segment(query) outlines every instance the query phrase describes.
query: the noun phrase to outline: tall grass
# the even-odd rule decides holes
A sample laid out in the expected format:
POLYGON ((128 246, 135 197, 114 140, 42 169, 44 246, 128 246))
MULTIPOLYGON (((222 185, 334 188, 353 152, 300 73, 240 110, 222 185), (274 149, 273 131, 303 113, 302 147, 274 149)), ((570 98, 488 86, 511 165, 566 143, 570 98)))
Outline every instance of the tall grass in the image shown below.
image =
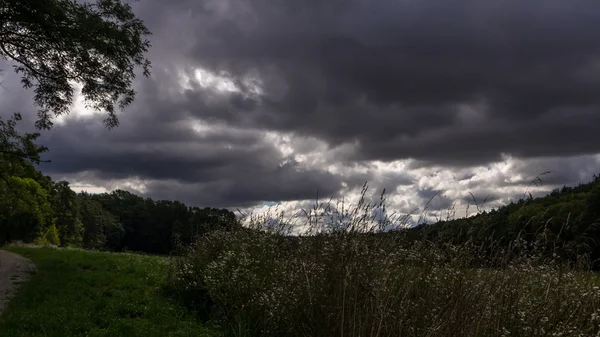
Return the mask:
POLYGON ((382 232, 385 228, 402 228, 402 218, 374 217, 373 209, 384 207, 384 203, 366 204, 363 197, 358 205, 345 211, 343 207, 330 207, 336 211, 319 213, 321 218, 313 218, 314 212, 305 212, 306 222, 301 225, 305 235, 289 236, 294 230, 289 221, 254 218, 249 229, 233 232, 214 232, 198 239, 192 246, 182 247, 172 259, 170 285, 190 306, 216 320, 233 336, 553 336, 600 336, 600 282, 595 275, 587 271, 587 262, 583 256, 574 264, 565 264, 541 252, 546 243, 527 241, 520 238, 511 243, 510 249, 494 248, 494 242, 485 247, 467 242, 459 245, 428 240, 409 240, 404 231, 382 232))

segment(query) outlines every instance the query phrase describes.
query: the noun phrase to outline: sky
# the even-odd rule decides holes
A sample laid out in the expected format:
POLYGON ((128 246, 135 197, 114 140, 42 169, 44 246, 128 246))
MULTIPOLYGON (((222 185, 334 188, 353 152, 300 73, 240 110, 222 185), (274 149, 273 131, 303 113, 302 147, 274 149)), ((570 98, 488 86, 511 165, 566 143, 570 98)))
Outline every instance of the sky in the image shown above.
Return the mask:
MULTIPOLYGON (((454 205, 461 215, 467 214, 466 203, 487 198, 487 209, 519 199, 528 191, 540 196, 556 187, 588 182, 600 171, 600 2, 544 0, 461 1, 435 0, 306 0, 302 1, 242 0, 144 0, 132 3, 135 12, 153 32, 148 56, 153 66, 151 78, 138 77, 134 84, 138 96, 133 104, 119 114, 120 127, 108 131, 102 124, 104 115, 85 109, 80 98, 74 102, 71 113, 56 120, 53 130, 43 132, 39 142, 49 148, 42 170, 51 177, 70 181, 74 189, 101 192, 119 188, 157 199, 177 199, 190 205, 249 210, 279 202, 288 213, 329 198, 355 203, 365 182, 370 185, 366 196, 376 201, 385 187, 388 211, 419 214, 433 195, 427 211, 436 215, 454 205), (546 170, 540 186, 530 186, 533 179, 546 170)), ((35 117, 31 91, 21 89, 18 77, 3 62, 0 117, 19 111, 31 126, 35 117)))

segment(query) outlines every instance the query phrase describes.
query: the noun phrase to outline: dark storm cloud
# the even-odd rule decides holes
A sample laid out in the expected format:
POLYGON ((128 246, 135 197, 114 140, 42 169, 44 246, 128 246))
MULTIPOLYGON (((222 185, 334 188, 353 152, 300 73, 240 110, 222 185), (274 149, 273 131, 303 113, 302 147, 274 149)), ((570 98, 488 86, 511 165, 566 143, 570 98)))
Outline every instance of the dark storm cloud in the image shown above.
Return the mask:
MULTIPOLYGON (((120 114, 120 127, 108 131, 102 123, 103 115, 78 119, 68 118, 65 124, 56 121, 53 130, 42 132, 40 143, 50 148, 50 152, 43 154, 43 158, 52 161, 41 165, 41 170, 57 179, 65 178, 111 188, 115 181, 138 179, 145 183, 143 194, 150 197, 180 200, 193 205, 223 207, 245 207, 267 200, 281 201, 313 198, 318 190, 321 195, 328 197, 337 195, 341 187, 341 178, 322 170, 301 168, 295 161, 283 156, 276 148, 276 144, 264 139, 262 130, 242 129, 233 129, 221 123, 210 123, 191 118, 187 108, 177 107, 177 97, 168 96, 165 89, 179 86, 177 79, 173 78, 161 67, 157 67, 152 80, 137 82, 138 96, 135 105, 120 114), (196 120, 206 128, 202 134, 195 132, 189 125, 196 120)), ((8 69, 2 75, 5 85, 0 93, 2 100, 2 110, 0 117, 6 118, 14 112, 21 112, 25 120, 17 126, 24 131, 32 132, 36 109, 32 105, 32 92, 20 89, 18 76, 11 72, 9 64, 3 63, 1 68, 8 69)))
POLYGON ((217 207, 249 207, 261 202, 275 200, 280 202, 302 199, 314 199, 318 193, 323 197, 337 196, 340 186, 338 178, 324 172, 314 170, 299 172, 293 164, 289 164, 277 169, 269 169, 261 168, 248 170, 240 167, 235 168, 237 176, 228 174, 221 171, 215 173, 221 177, 214 180, 197 179, 200 181, 192 184, 184 184, 167 181, 151 182, 148 186, 148 192, 155 198, 180 200, 193 204, 217 207))
POLYGON ((335 196, 341 187, 341 178, 321 170, 301 168, 298 163, 282 156, 274 146, 263 138, 260 132, 255 133, 224 129, 222 133, 197 134, 183 123, 145 123, 137 124, 123 121, 121 127, 110 131, 105 130, 100 122, 86 121, 71 121, 64 126, 58 125, 44 135, 43 140, 51 149, 50 155, 51 163, 42 165, 43 171, 56 176, 75 176, 80 172, 92 172, 86 179, 95 181, 101 186, 114 180, 136 178, 145 182, 148 195, 157 198, 178 199, 195 205, 226 206, 245 206, 265 200, 275 200, 280 201, 312 198, 318 189, 324 196, 335 196))
POLYGON ((16 126, 23 132, 32 132, 36 110, 32 107, 31 103, 33 96, 33 92, 22 90, 20 83, 20 79, 19 75, 15 74, 10 63, 4 60, 0 59, 0 118, 4 119, 9 118, 15 113, 20 113, 24 121, 16 126))
POLYGON ((524 162, 520 162, 515 165, 513 173, 522 175, 523 179, 514 183, 517 184, 532 184, 536 177, 538 177, 537 183, 549 188, 567 186, 573 186, 583 182, 586 183, 592 180, 594 176, 600 174, 600 157, 596 156, 575 156, 573 157, 561 157, 534 159, 524 162))
MULTIPOLYGON (((64 124, 56 121, 53 129, 42 133, 40 143, 50 148, 50 152, 43 155, 43 159, 51 159, 50 163, 42 164, 41 170, 57 179, 65 178, 76 181, 83 181, 112 189, 115 182, 133 179, 141 180, 145 184, 143 194, 150 197, 181 200, 192 205, 223 207, 245 207, 267 200, 281 201, 313 198, 318 190, 321 195, 328 197, 337 195, 341 187, 341 178, 322 170, 302 168, 293 159, 284 157, 276 147, 275 143, 265 139, 262 130, 231 128, 222 123, 211 123, 190 117, 189 109, 177 105, 177 97, 167 92, 170 87, 179 90, 178 80, 170 76, 167 70, 158 66, 152 80, 137 82, 139 93, 135 105, 120 114, 120 127, 108 131, 102 123, 103 115, 78 119, 68 118, 64 124), (201 133, 195 132, 191 125, 195 121, 205 128, 201 133)), ((16 111, 23 112, 24 121, 18 125, 22 130, 31 131, 35 115, 30 92, 19 89, 18 76, 10 72, 4 72, 3 77, 7 85, 1 94, 3 106, 2 119, 16 111)))
MULTIPOLYGON (((262 202, 315 198, 318 188, 320 197, 338 196, 345 182, 351 189, 368 182, 376 198, 385 187, 391 195, 395 188, 414 184, 419 178, 410 169, 426 166, 454 167, 459 181, 475 176, 468 167, 502 159, 506 153, 523 159, 510 174, 522 174, 523 180, 508 182, 505 175, 497 174, 486 190, 478 180, 467 186, 479 199, 503 186, 526 185, 536 174, 553 169, 552 185, 584 181, 600 164, 592 156, 563 163, 563 157, 600 152, 600 3, 577 1, 462 1, 430 0, 334 1, 146 0, 131 4, 153 32, 149 58, 154 62, 152 79, 139 78, 135 84, 139 95, 133 105, 120 114, 120 127, 108 132, 101 124, 102 117, 68 121, 43 135, 42 142, 51 149, 45 156, 53 162, 41 168, 55 177, 76 177, 84 172, 87 180, 106 187, 114 181, 136 177, 145 181, 145 194, 154 198, 178 199, 194 205, 247 206, 262 202), (268 131, 294 133, 298 138, 291 143, 295 153, 328 155, 322 164, 308 168, 281 153, 276 140, 267 140, 263 134, 268 131), (238 89, 221 93, 193 81, 197 67, 227 79, 238 89), (389 161, 414 157, 407 171, 379 173, 370 160, 389 161), (346 146, 346 151, 327 152, 300 137, 326 142, 330 149, 346 146), (198 133, 191 128, 191 122, 217 131, 198 133), (336 164, 342 173, 332 175, 323 167, 336 164), (182 73, 193 79, 182 89, 182 73), (261 84, 254 89, 251 79, 261 84)), ((4 116, 8 110, 22 111, 31 124, 35 115, 30 93, 15 96, 1 96, 4 116)), ((401 208, 423 207, 433 190, 415 187, 415 199, 401 208)), ((437 196, 429 209, 447 209, 454 200, 437 196)), ((492 195, 493 201, 505 199, 504 191, 492 195)))
POLYGON ((216 118, 231 123, 315 135, 334 145, 357 141, 360 145, 353 158, 390 160, 411 157, 430 163, 442 163, 460 166, 498 160, 502 152, 524 157, 594 153, 600 150, 598 123, 600 102, 599 58, 600 46, 600 4, 580 1, 571 2, 555 1, 452 2, 440 0, 428 1, 355 1, 304 1, 296 3, 264 1, 178 1, 176 5, 147 2, 141 12, 162 29, 168 28, 174 14, 161 16, 156 13, 179 12, 178 34, 170 34, 169 45, 180 42, 187 63, 217 72, 227 72, 233 79, 257 74, 263 84, 263 95, 251 98, 236 94, 212 104, 206 104, 206 92, 189 92, 179 104, 203 109, 187 109, 198 118, 216 118))

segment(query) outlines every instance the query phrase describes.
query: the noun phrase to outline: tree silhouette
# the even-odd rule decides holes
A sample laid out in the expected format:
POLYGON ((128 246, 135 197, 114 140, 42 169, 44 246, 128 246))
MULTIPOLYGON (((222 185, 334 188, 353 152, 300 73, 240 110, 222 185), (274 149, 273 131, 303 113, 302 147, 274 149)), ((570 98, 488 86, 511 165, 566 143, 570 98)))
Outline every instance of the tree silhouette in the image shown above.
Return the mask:
POLYGON ((142 67, 144 77, 150 75, 150 61, 144 57, 151 44, 145 37, 151 34, 142 21, 135 16, 130 6, 118 0, 98 0, 94 3, 80 2, 73 0, 0 0, 0 57, 14 62, 14 70, 21 75, 21 82, 25 88, 34 88, 34 102, 39 108, 36 126, 39 130, 52 128, 52 117, 68 113, 73 99, 76 84, 81 86, 81 92, 87 107, 106 112, 105 124, 109 128, 119 125, 115 107, 124 108, 134 100, 135 92, 132 88, 136 67, 142 67))

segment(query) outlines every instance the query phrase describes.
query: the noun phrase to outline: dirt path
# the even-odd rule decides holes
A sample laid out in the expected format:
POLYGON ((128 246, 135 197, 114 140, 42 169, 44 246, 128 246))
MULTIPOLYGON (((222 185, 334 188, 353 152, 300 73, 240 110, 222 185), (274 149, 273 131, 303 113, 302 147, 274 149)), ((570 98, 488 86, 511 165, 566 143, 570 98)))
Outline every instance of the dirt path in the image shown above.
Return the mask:
POLYGON ((27 279, 31 273, 35 271, 35 267, 30 260, 19 255, 5 251, 0 250, 0 315, 10 299, 14 294, 19 285, 27 279))

